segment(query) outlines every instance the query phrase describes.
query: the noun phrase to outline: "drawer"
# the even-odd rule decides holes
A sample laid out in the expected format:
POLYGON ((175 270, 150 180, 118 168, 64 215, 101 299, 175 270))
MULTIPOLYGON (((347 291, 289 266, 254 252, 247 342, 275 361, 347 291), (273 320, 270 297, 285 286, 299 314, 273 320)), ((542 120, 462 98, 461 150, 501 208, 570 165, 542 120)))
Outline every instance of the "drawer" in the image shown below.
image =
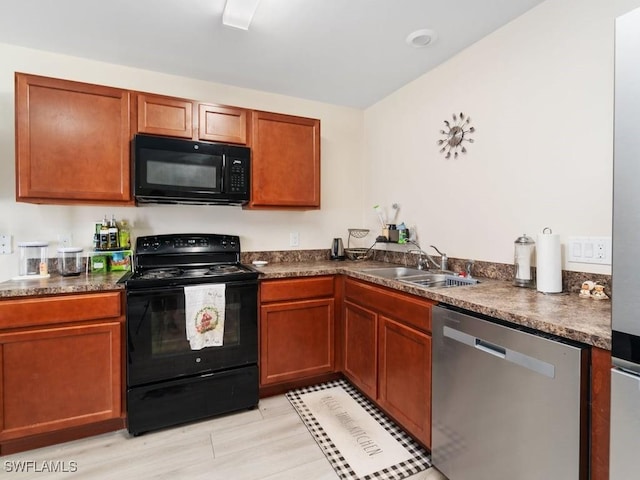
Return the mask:
POLYGON ((7 328, 25 327, 39 325, 102 319, 119 317, 123 315, 121 292, 103 292, 101 293, 94 293, 71 295, 60 295, 45 297, 4 300, 0 301, 0 329, 7 328))
POLYGON ((353 303, 370 309, 380 314, 397 320, 427 332, 431 332, 431 307, 435 302, 368 283, 346 278, 345 283, 345 299, 353 303))
POLYGON ((320 276, 318 277, 299 277, 288 279, 281 279, 265 280, 261 282, 260 289, 260 299, 262 303, 293 300, 333 296, 334 294, 334 276, 320 276))

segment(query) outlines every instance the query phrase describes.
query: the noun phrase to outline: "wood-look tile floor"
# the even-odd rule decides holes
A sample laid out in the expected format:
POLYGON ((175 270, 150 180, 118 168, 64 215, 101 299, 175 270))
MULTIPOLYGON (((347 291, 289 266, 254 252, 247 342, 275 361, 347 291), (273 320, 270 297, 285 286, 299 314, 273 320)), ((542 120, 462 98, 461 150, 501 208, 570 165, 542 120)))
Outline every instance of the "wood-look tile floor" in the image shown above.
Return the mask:
MULTIPOLYGON (((258 408, 191 424, 132 437, 124 430, 57 445, 6 456, 0 458, 0 477, 15 479, 116 479, 120 480, 135 479, 287 480, 335 480, 339 478, 287 399, 281 395, 261 400, 258 408), (78 467, 74 472, 42 473, 43 468, 56 462, 71 471, 74 464, 78 467), (20 461, 32 461, 31 472, 15 473, 20 461)), ((434 467, 413 476, 409 480, 447 480, 434 467)))

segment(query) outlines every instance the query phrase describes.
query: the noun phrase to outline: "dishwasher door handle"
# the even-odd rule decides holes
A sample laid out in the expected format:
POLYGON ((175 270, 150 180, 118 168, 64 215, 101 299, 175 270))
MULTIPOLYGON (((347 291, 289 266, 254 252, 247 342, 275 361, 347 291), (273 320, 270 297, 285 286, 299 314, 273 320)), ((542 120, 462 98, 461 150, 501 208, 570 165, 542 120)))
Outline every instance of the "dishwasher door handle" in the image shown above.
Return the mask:
POLYGON ((475 348, 485 352, 503 359, 506 358, 506 349, 498 345, 492 344, 479 338, 475 338, 475 348))
POLYGON ((555 378, 555 366, 549 363, 514 350, 497 345, 447 326, 443 326, 443 335, 456 341, 510 362, 550 378, 555 378))

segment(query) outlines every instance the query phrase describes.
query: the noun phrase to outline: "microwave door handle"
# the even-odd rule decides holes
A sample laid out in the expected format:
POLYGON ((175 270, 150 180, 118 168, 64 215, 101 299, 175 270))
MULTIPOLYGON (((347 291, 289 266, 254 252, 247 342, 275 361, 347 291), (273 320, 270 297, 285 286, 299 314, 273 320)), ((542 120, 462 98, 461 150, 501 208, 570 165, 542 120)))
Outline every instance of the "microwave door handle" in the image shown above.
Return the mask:
POLYGON ((220 180, 220 192, 225 192, 226 190, 226 178, 228 171, 227 159, 227 155, 226 153, 222 153, 222 172, 224 173, 219 176, 220 180))

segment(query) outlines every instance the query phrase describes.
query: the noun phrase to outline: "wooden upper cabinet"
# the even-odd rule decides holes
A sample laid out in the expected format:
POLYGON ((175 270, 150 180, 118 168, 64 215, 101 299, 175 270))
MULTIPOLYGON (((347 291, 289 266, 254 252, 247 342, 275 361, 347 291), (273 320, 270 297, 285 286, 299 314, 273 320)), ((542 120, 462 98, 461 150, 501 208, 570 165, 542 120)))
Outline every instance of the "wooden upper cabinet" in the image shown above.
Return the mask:
POLYGON ((247 141, 249 116, 247 110, 240 108, 213 104, 201 103, 190 100, 144 93, 137 93, 137 132, 151 134, 222 143, 230 143, 246 145, 247 141))
POLYGON ((170 97, 141 93, 137 93, 137 129, 138 133, 144 133, 177 137, 192 139, 194 131, 193 120, 193 113, 194 105, 192 101, 170 97))
POLYGON ((233 143, 245 145, 247 144, 248 123, 250 116, 246 110, 240 108, 200 103, 198 109, 198 138, 201 140, 228 143, 233 143))
POLYGON ((133 204, 130 185, 130 93, 125 90, 25 74, 15 73, 16 153, 16 201, 36 203, 89 204, 133 204))
POLYGON ((249 208, 272 208, 315 209, 320 208, 320 120, 258 111, 253 111, 252 116, 251 138, 252 158, 252 193, 249 208))

